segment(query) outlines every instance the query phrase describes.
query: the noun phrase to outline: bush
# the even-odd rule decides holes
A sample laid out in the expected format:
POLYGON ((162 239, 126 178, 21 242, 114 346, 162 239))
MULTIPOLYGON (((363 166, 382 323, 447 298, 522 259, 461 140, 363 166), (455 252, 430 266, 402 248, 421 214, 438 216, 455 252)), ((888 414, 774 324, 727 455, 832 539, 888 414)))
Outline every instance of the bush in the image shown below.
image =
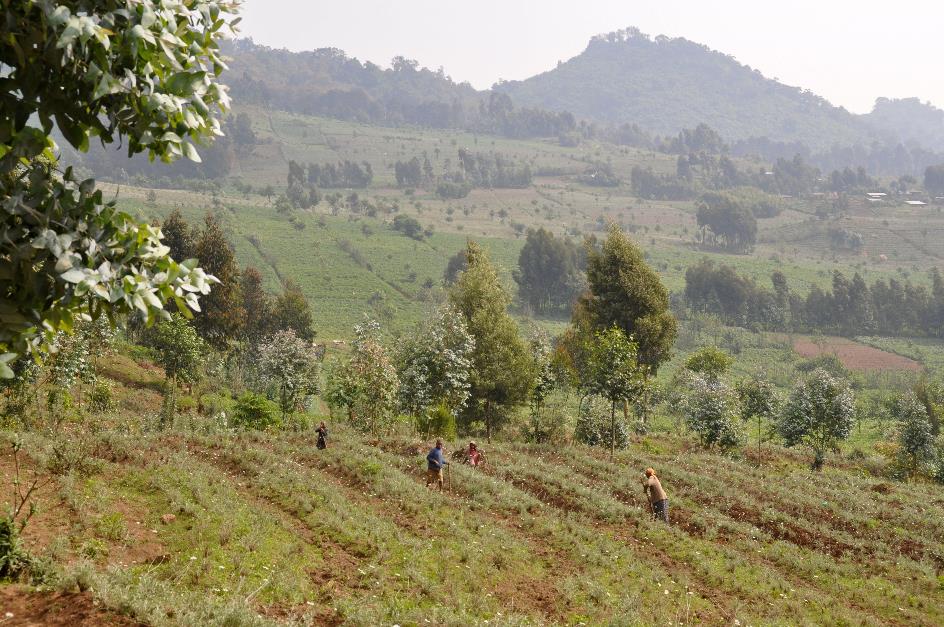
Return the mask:
POLYGON ((100 413, 106 413, 117 409, 117 404, 113 397, 113 393, 110 384, 102 380, 97 380, 94 384, 88 396, 88 403, 91 410, 100 413))
MULTIPOLYGON (((574 436, 576 440, 588 445, 610 447, 611 439, 610 403, 599 397, 591 397, 582 403, 578 415, 574 436)), ((629 443, 629 430, 623 420, 622 411, 617 411, 615 438, 615 448, 623 448, 629 443)))
POLYGON ((566 408, 562 402, 550 402, 532 410, 528 422, 525 426, 523 435, 527 441, 539 444, 557 443, 562 442, 566 439, 566 430, 568 419, 566 408))
POLYGON ((740 411, 737 395, 726 384, 697 375, 692 382, 691 392, 685 403, 685 416, 688 427, 698 435, 703 446, 709 447, 716 446, 725 451, 738 447, 742 441, 739 420, 740 411))
POLYGON ((29 570, 31 558, 22 545, 20 537, 20 524, 11 517, 4 516, 0 518, 0 581, 17 581, 29 570))
POLYGON ((214 393, 201 395, 199 402, 198 409, 203 416, 210 417, 214 417, 224 413, 228 415, 232 414, 234 403, 232 399, 226 395, 214 393))
POLYGON ((419 430, 427 437, 434 436, 443 438, 445 440, 455 440, 457 436, 457 430, 455 416, 444 404, 440 404, 425 414, 420 416, 417 421, 419 430))
POLYGON ((280 411, 277 405, 262 395, 247 392, 238 399, 234 408, 231 425, 238 428, 262 430, 278 426, 280 422, 280 411))
POLYGON ((938 446, 938 450, 937 461, 934 470, 934 477, 939 483, 944 484, 944 440, 938 446))
POLYGON ((460 182, 444 181, 437 186, 436 193, 441 199, 460 199, 468 196, 472 188, 470 184, 466 182, 460 182))

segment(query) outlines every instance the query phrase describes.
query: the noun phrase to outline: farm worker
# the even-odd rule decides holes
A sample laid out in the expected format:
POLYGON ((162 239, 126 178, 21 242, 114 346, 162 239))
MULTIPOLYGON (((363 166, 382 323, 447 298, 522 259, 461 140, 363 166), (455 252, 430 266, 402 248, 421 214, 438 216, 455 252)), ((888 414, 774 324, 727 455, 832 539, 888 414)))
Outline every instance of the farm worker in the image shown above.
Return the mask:
POLYGON ((470 441, 466 455, 469 464, 474 467, 478 466, 481 460, 481 454, 477 447, 476 443, 474 441, 470 441))
POLYGON ((652 511, 653 517, 668 523, 668 501, 667 496, 654 469, 650 467, 646 469, 642 480, 643 488, 649 499, 652 511))
POLYGON ((426 486, 428 488, 434 481, 438 482, 440 491, 443 492, 443 467, 448 464, 444 457, 442 439, 437 439, 434 449, 432 448, 426 458, 428 463, 426 486))
POLYGON ((327 445, 326 441, 328 436, 328 432, 326 427, 326 423, 322 421, 319 426, 317 430, 317 448, 320 450, 326 449, 327 445))

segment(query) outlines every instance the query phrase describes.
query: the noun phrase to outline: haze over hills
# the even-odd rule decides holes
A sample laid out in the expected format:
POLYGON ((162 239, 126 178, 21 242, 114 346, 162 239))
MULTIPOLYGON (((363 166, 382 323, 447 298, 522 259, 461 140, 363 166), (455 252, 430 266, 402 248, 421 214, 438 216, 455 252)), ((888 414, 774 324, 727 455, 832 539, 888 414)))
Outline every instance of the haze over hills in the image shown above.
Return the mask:
POLYGON ((905 142, 913 142, 938 151, 944 150, 944 111, 928 103, 921 102, 918 98, 895 99, 879 98, 872 112, 863 117, 873 126, 891 134, 905 142))
POLYGON ((873 114, 857 116, 802 88, 784 85, 720 52, 682 38, 651 37, 631 28, 595 37, 583 53, 549 71, 525 80, 499 83, 490 91, 477 91, 467 83, 457 83, 441 69, 431 71, 404 57, 395 57, 388 69, 352 58, 334 47, 299 53, 259 46, 247 39, 230 44, 231 70, 227 81, 237 104, 255 104, 289 111, 392 126, 407 124, 435 128, 456 128, 515 137, 551 137, 576 130, 592 133, 591 122, 597 129, 633 125, 648 135, 675 136, 681 130, 706 123, 730 143, 746 142, 748 151, 769 159, 801 153, 811 157, 823 153, 821 167, 863 166, 877 173, 917 172, 935 158, 924 154, 905 156, 901 168, 888 167, 889 151, 902 142, 932 150, 944 150, 944 112, 913 99, 896 101, 880 98, 873 114), (871 153, 879 145, 886 153, 879 157, 871 153))
POLYGON ((525 80, 501 83, 494 87, 523 105, 568 110, 578 116, 613 124, 632 122, 652 132, 667 134, 705 122, 731 141, 760 135, 782 142, 800 141, 815 149, 825 149, 836 143, 844 145, 869 141, 875 138, 871 129, 854 115, 833 105, 809 91, 784 85, 726 55, 682 38, 651 37, 631 28, 593 38, 584 52, 549 71, 525 80))

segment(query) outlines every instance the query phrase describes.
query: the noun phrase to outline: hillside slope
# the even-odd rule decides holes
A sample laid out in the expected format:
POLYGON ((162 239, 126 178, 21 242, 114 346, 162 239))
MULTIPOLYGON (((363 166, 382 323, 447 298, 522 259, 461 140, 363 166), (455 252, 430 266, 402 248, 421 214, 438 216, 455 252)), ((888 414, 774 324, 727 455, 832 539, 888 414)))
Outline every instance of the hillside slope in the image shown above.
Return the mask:
MULTIPOLYGON (((25 534, 36 552, 54 551, 64 563, 84 555, 95 563, 95 591, 137 618, 162 625, 203 619, 223 623, 223 608, 243 608, 277 621, 314 620, 320 624, 618 624, 881 624, 934 625, 944 620, 944 500, 938 487, 893 485, 871 478, 854 462, 838 459, 839 466, 811 476, 804 456, 774 448, 748 451, 740 461, 705 452, 685 438, 660 434, 636 440, 612 462, 603 451, 581 446, 547 448, 507 444, 487 446, 489 464, 479 472, 455 465, 447 494, 429 493, 422 482, 426 443, 402 438, 370 441, 338 428, 329 450, 317 451, 310 433, 228 435, 202 423, 190 427, 211 435, 180 431, 166 435, 108 434, 80 438, 76 445, 89 456, 86 479, 60 479, 60 489, 43 494, 47 508, 25 534), (650 521, 637 478, 646 465, 658 468, 670 496, 672 525, 650 521), (33 534, 61 527, 64 539, 50 545, 33 534)), ((33 435, 30 447, 43 444, 33 435)))
POLYGON ((779 141, 800 141, 814 149, 825 149, 836 143, 843 145, 868 142, 871 133, 868 127, 854 116, 808 91, 790 87, 764 77, 760 72, 740 64, 733 58, 682 38, 673 39, 662 36, 652 39, 634 29, 595 37, 583 53, 549 71, 522 81, 505 82, 494 87, 521 105, 569 111, 577 116, 615 124, 634 123, 651 132, 674 135, 682 128, 691 128, 705 122, 730 141, 761 135, 779 141))
POLYGON ((862 117, 870 124, 880 130, 894 135, 903 141, 916 143, 936 151, 944 151, 944 111, 928 103, 923 103, 918 98, 896 99, 879 98, 876 102, 873 111, 862 117))

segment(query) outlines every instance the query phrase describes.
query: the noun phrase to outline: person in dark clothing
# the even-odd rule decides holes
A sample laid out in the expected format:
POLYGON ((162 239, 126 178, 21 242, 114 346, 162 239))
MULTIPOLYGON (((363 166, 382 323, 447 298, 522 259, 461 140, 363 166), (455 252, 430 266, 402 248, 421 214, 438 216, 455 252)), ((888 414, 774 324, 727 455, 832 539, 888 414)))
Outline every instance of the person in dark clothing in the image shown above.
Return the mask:
POLYGON ((443 443, 441 439, 437 439, 435 447, 431 449, 426 458, 428 463, 426 485, 427 489, 433 482, 438 482, 441 493, 444 485, 443 474, 443 467, 449 463, 445 459, 443 449, 443 443))
POLYGON ((326 426, 326 424, 323 420, 317 430, 317 448, 320 450, 326 449, 327 443, 328 432, 326 426))
POLYGON ((642 479, 643 488, 649 499, 653 517, 662 521, 668 523, 668 501, 667 496, 655 471, 653 468, 647 468, 642 479))

